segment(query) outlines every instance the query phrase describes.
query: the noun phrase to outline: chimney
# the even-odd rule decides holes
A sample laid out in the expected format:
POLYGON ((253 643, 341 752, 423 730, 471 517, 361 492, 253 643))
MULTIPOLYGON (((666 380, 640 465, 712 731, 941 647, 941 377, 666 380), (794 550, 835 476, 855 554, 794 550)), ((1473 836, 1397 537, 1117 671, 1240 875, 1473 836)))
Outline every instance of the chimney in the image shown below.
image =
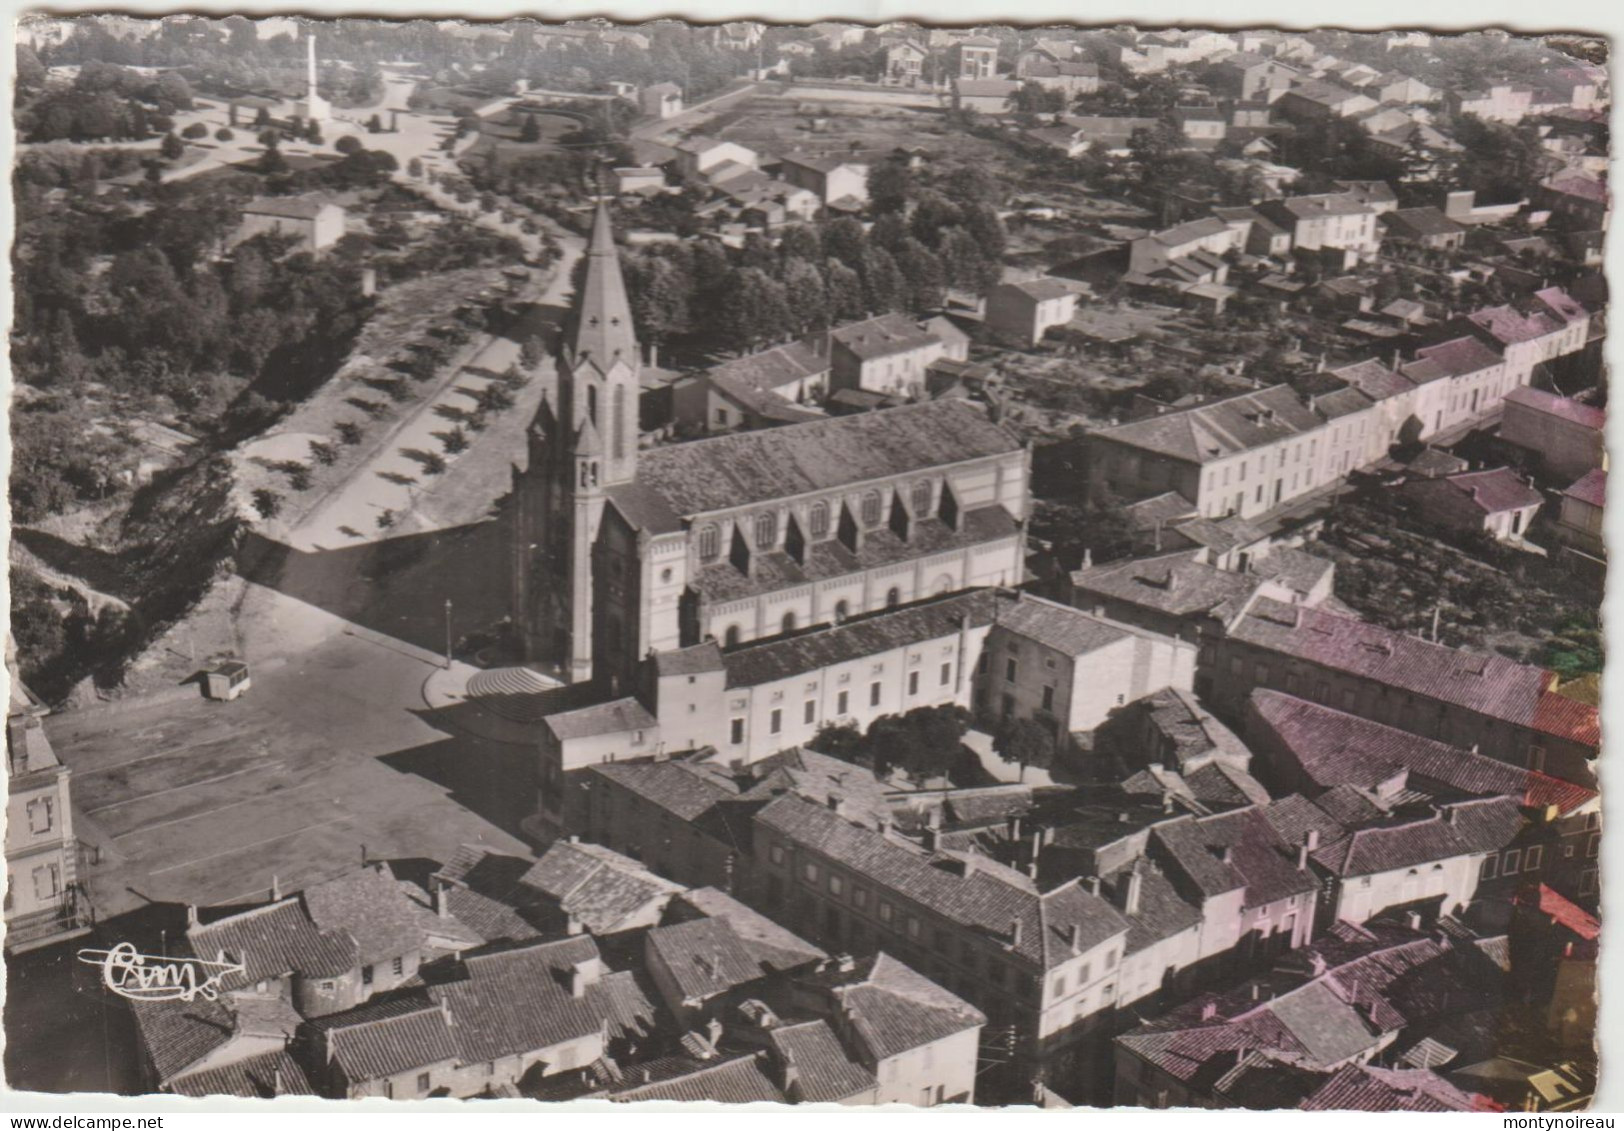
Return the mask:
POLYGON ((1011 841, 1015 841, 1021 839, 1021 818, 1017 815, 1008 818, 1008 834, 1011 841))
POLYGON ((1221 853, 1221 860, 1225 865, 1229 865, 1233 863, 1233 851, 1231 846, 1223 846, 1221 853))
POLYGON ((839 813, 841 809, 842 798, 837 794, 832 792, 826 795, 826 803, 829 810, 839 813))
POLYGON ((1126 915, 1136 915, 1140 908, 1143 876, 1136 866, 1129 872, 1125 882, 1123 898, 1123 910, 1126 915))
POLYGON ((1319 846, 1319 832, 1315 829, 1309 829, 1305 838, 1305 844, 1310 852, 1317 850, 1319 846))
POLYGON ((283 1094, 283 1086, 282 1075, 280 1067, 273 1067, 273 1096, 279 1096, 283 1094))
POLYGON ((278 875, 273 874, 271 886, 270 898, 272 902, 277 902, 281 900, 282 896, 278 875))
POLYGON ((370 267, 362 269, 360 280, 360 289, 363 297, 373 297, 376 293, 376 270, 370 267))
POLYGON ((1069 942, 1072 952, 1076 954, 1081 952, 1081 925, 1073 923, 1069 929, 1069 942))
POLYGON ((1092 567, 1092 560, 1091 549, 1085 548, 1083 553, 1082 562, 1082 568, 1087 569, 1092 567))
POLYGON ((1013 948, 1019 947, 1021 943, 1022 933, 1022 924, 1020 919, 1012 919, 1010 923, 1010 941, 1009 945, 1013 948))
POLYGON ((1447 823, 1452 826, 1458 825, 1458 809, 1452 807, 1448 810, 1447 817, 1447 823))
POLYGON ((1087 878, 1087 886, 1090 893, 1095 896, 1099 896, 1101 892, 1101 879, 1097 876, 1092 876, 1087 878))
POLYGON ((1214 1020, 1217 1015, 1217 1004, 1214 1000, 1203 1003, 1201 1010, 1201 1019, 1204 1021, 1214 1020))
POLYGON ((938 852, 940 832, 939 827, 927 826, 922 832, 922 847, 929 852, 938 852))
POLYGON ((199 922, 198 907, 194 904, 188 904, 187 908, 188 926, 197 926, 199 922))
POLYGON ((1410 930, 1419 933, 1422 925, 1422 919, 1420 913, 1412 910, 1406 914, 1405 919, 1406 924, 1410 930))
POLYGON ((443 919, 450 917, 448 899, 449 885, 442 884, 437 887, 435 892, 436 910, 439 917, 443 919))
POLYGON ((1307 871, 1308 869, 1310 850, 1306 842, 1298 847, 1297 865, 1298 871, 1307 871))
POLYGON ((601 975, 601 958, 594 956, 590 958, 575 962, 570 969, 570 988, 571 996, 578 999, 584 997, 588 988, 597 983, 601 975))

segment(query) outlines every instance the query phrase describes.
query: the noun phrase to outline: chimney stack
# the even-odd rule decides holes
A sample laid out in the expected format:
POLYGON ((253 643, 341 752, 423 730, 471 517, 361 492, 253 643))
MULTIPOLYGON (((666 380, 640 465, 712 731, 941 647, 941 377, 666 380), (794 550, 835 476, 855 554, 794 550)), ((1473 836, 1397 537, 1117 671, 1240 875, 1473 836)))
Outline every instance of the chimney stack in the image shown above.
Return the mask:
POLYGON ((363 297, 373 297, 376 293, 376 272, 375 268, 368 267, 361 270, 360 289, 363 297))
POLYGON ((435 893, 436 911, 438 916, 443 919, 450 917, 448 899, 449 885, 442 883, 436 887, 435 893))
POLYGON ((198 907, 194 904, 188 904, 187 908, 188 926, 197 926, 199 922, 198 907))
POLYGON ((1010 923, 1010 947, 1015 948, 1020 946, 1022 937, 1022 924, 1020 919, 1012 919, 1010 923))
POLYGON ((1137 914, 1140 908, 1143 876, 1136 866, 1128 872, 1124 885, 1122 900, 1124 913, 1131 916, 1137 914))
POLYGON ((281 900, 282 896, 278 875, 273 874, 271 886, 270 898, 272 902, 277 902, 281 900))
POLYGON ((1204 1021, 1214 1020, 1217 1015, 1217 1004, 1214 1000, 1203 1003, 1201 1010, 1201 1019, 1204 1021))
POLYGON ((1405 920, 1409 929, 1415 932, 1420 932, 1422 924, 1422 919, 1420 913, 1412 910, 1406 913, 1405 920))
POLYGON ((1319 833, 1317 829, 1311 829, 1306 833, 1305 844, 1310 852, 1316 851, 1319 846, 1319 833))
POLYGON ((601 975, 601 959, 596 956, 573 963, 570 972, 570 988, 571 996, 578 999, 584 997, 588 989, 597 983, 601 975))
POLYGON ((1087 886, 1090 893, 1095 896, 1099 896, 1101 892, 1101 879, 1097 876, 1091 876, 1087 878, 1087 886))
POLYGON ((1073 923, 1069 929, 1069 941, 1072 952, 1076 954, 1081 952, 1081 925, 1073 923))

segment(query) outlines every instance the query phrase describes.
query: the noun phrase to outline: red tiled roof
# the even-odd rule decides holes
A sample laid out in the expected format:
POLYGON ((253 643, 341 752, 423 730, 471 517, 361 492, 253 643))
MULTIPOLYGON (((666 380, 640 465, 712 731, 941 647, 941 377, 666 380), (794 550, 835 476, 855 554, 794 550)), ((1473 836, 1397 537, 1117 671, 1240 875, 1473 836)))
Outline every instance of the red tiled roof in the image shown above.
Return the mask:
POLYGON ((1607 471, 1599 468, 1592 470, 1565 490, 1563 495, 1597 507, 1604 507, 1605 501, 1607 471))
POLYGON ((1510 468, 1495 468, 1433 479, 1412 481, 1403 490, 1417 498, 1423 507, 1441 512, 1445 516, 1477 523, 1486 515, 1493 515, 1539 506, 1544 497, 1510 468))
POLYGON ((1496 654, 1466 652, 1428 642, 1346 616, 1260 598, 1229 632, 1237 640, 1467 709, 1488 717, 1591 746, 1599 745, 1599 724, 1596 709, 1555 694, 1550 688, 1554 677, 1547 670, 1513 662, 1496 654))
POLYGON ((1579 907, 1562 895, 1541 883, 1534 892, 1523 892, 1518 895, 1518 903, 1534 902, 1540 912, 1586 940, 1593 941, 1599 937, 1599 920, 1592 914, 1579 907))
POLYGON ((1558 417, 1564 420, 1600 431, 1605 428, 1606 410, 1543 390, 1521 385, 1506 395, 1504 399, 1507 404, 1558 417))

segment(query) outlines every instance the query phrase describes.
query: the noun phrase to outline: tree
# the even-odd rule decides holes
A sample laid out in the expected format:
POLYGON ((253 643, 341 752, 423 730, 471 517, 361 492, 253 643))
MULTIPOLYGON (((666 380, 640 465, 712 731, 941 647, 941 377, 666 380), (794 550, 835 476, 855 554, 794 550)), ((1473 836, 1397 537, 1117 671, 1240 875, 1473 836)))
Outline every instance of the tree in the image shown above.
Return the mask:
POLYGON ((425 452, 418 458, 425 474, 432 475, 440 475, 446 470, 447 462, 440 454, 432 452, 425 452))
POLYGON ((312 119, 308 124, 305 133, 306 140, 312 144, 319 145, 323 143, 324 139, 319 123, 312 119))
POLYGON ((337 449, 329 442, 313 440, 308 443, 312 459, 324 466, 330 466, 336 463, 338 455, 337 449))
POLYGON ((851 217, 841 217, 827 225, 823 232, 823 250, 825 255, 854 269, 859 269, 868 241, 862 223, 851 217))
POLYGON ((908 303, 908 286, 892 255, 881 247, 869 247, 864 254, 859 272, 862 282, 864 307, 871 315, 906 310, 908 303))
POLYGON ((916 239, 910 238, 905 239, 895 253, 895 260, 907 290, 908 308, 917 313, 939 309, 945 304, 946 276, 940 259, 916 239))
POLYGON ((338 153, 347 156, 364 151, 364 145, 361 140, 353 135, 343 135, 336 139, 332 146, 338 153))
POLYGON ((541 132, 538 119, 535 114, 527 113, 523 115, 523 121, 519 132, 518 139, 520 143, 538 143, 541 139, 541 132))
POLYGON ((396 517, 395 512, 391 509, 384 509, 376 516, 376 525, 381 530, 387 530, 393 528, 396 523, 396 517))
POLYGON ((913 186, 913 174, 906 161, 892 158, 869 167, 867 181, 868 195, 872 211, 878 216, 888 213, 899 213, 905 208, 913 186))
POLYGON ((442 445, 447 453, 455 455, 467 450, 471 442, 465 430, 460 426, 456 426, 442 436, 442 445))
POLYGON ((863 733, 855 722, 831 722, 823 723, 808 744, 809 748, 837 759, 859 765, 869 765, 863 733))
POLYGON ((830 259, 827 263, 824 279, 830 324, 838 324, 859 319, 866 313, 861 279, 855 270, 836 260, 830 259))
MULTIPOLYGON (((365 127, 369 132, 374 134, 382 132, 382 125, 380 116, 375 112, 368 119, 365 127)), ((461 130, 461 124, 459 121, 459 133, 461 130)))
MULTIPOLYGON (((690 320, 690 294, 693 288, 691 279, 678 260, 663 255, 630 258, 625 265, 629 299, 640 338, 651 348, 651 363, 657 364, 658 352, 670 338, 688 331, 690 320)), ((542 352, 537 344, 538 363, 542 352)))
POLYGON ((252 501, 256 510, 263 519, 272 519, 278 514, 281 508, 281 497, 278 493, 267 488, 257 488, 252 493, 252 501))
POLYGON ((877 774, 883 775, 900 768, 916 781, 947 777, 955 767, 963 737, 971 723, 970 715, 964 708, 951 704, 917 708, 905 713, 881 716, 872 723, 864 740, 864 752, 877 774))
POLYGON ((235 140, 235 134, 231 129, 223 127, 216 131, 215 136, 216 140, 223 142, 229 142, 235 140))
POLYGON ((1056 747, 1055 739, 1049 730, 1032 718, 1019 718, 1006 721, 994 737, 993 748, 1004 761, 1019 764, 1022 782, 1028 766, 1045 769, 1053 764, 1056 747))
POLYGON ((181 133, 181 137, 185 139, 194 140, 204 138, 208 135, 208 130, 206 125, 201 122, 195 122, 185 128, 181 133))
POLYGON ((781 276, 793 333, 803 334, 810 330, 826 328, 830 324, 828 302, 824 279, 813 265, 803 258, 786 259, 781 276))
POLYGON ((798 258, 814 264, 822 261, 824 257, 821 239, 817 227, 807 224, 790 224, 781 229, 780 235, 779 252, 785 261, 798 258))
POLYGON ((407 168, 408 175, 415 179, 420 179, 423 175, 424 167, 420 158, 413 157, 408 161, 407 168))
POLYGON ((165 134, 160 146, 160 153, 163 158, 170 161, 176 160, 183 155, 185 148, 184 142, 172 132, 165 134))
POLYGON ((255 118, 253 122, 253 127, 258 130, 262 130, 272 125, 272 120, 268 108, 264 106, 260 106, 257 111, 255 118))
POLYGON ((716 319, 718 337, 728 348, 742 353, 752 351, 764 343, 780 341, 788 334, 790 317, 783 285, 755 267, 734 270, 723 290, 716 319))
POLYGON ((343 444, 350 446, 355 446, 361 442, 363 434, 362 426, 358 423, 353 421, 340 421, 335 426, 335 433, 343 444))

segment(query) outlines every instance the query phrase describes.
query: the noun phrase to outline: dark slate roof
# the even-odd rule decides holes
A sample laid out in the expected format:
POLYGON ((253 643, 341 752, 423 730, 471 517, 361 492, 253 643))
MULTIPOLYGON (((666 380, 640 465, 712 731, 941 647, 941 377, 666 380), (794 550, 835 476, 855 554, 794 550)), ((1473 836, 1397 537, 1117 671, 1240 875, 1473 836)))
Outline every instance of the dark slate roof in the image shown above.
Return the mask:
POLYGON ((1274 734, 1302 771, 1323 790, 1344 784, 1372 790, 1401 771, 1407 771, 1411 787, 1433 784, 1476 796, 1509 796, 1536 808, 1555 804, 1564 814, 1585 805, 1597 795, 1593 790, 1436 741, 1272 690, 1255 689, 1251 696, 1251 714, 1274 734))
POLYGON ((666 900, 683 888, 652 873, 632 859, 598 845, 562 840, 554 842, 520 882, 554 900, 562 911, 580 922, 590 934, 601 935, 621 930, 626 920, 653 902, 666 900))
POLYGON ((1250 751, 1235 733, 1205 709, 1191 692, 1176 688, 1166 688, 1137 701, 1132 708, 1161 739, 1156 748, 1145 751, 1147 758, 1156 759, 1180 768, 1191 762, 1211 756, 1226 757, 1245 765, 1250 759, 1250 751))
POLYGON ((352 870, 336 878, 307 888, 302 893, 305 909, 316 926, 326 932, 344 931, 356 940, 360 963, 366 965, 422 950, 430 932, 475 945, 482 942, 453 919, 442 920, 429 908, 426 894, 414 885, 403 886, 385 863, 352 870))
POLYGON ((805 343, 797 342, 773 348, 717 366, 709 372, 713 377, 720 375, 736 380, 760 390, 772 390, 803 379, 828 373, 830 366, 828 357, 817 353, 805 343))
POLYGON ((309 919, 297 898, 289 898, 212 922, 188 928, 187 937, 194 954, 213 962, 222 952, 245 967, 243 975, 222 979, 221 988, 228 991, 297 972, 307 977, 326 978, 337 976, 361 964, 356 940, 344 928, 322 931, 309 919))
POLYGON ((962 400, 928 402, 880 411, 654 448, 639 455, 639 481, 658 493, 676 516, 687 516, 851 486, 1020 450, 1020 443, 980 409, 962 400))
POLYGON ((1309 872, 1297 869, 1294 845, 1284 841, 1259 808, 1251 807, 1217 815, 1161 824, 1151 835, 1164 850, 1170 862, 1205 897, 1245 887, 1244 905, 1251 908, 1316 890, 1317 882, 1309 872))
POLYGON ((776 969, 787 969, 823 960, 829 957, 825 952, 719 889, 707 887, 686 891, 673 902, 677 911, 725 921, 742 943, 759 961, 776 969))
POLYGON ((1109 904, 1072 883, 1042 894, 1022 874, 989 865, 938 867, 929 854, 805 799, 788 795, 771 802, 755 815, 756 824, 776 835, 821 854, 880 886, 897 892, 955 923, 975 928, 1008 942, 1010 954, 1044 970, 1071 959, 1070 934, 1073 925, 1080 929, 1080 945, 1086 950, 1127 931, 1128 923, 1109 904), (1013 922, 1022 924, 1018 944, 1009 934, 1013 922))
POLYGON ((723 665, 719 645, 714 641, 707 641, 685 648, 656 651, 652 658, 656 672, 661 677, 688 675, 723 670, 723 665))
MULTIPOLYGON (((1423 347, 1416 351, 1419 361, 1429 363, 1445 376, 1463 376, 1502 364, 1503 360, 1495 351, 1475 338, 1461 337, 1437 344, 1423 347)), ((1407 375, 1410 369, 1408 365, 1402 368, 1407 375)))
POLYGON ((798 1071, 798 1100, 811 1103, 838 1103, 861 1095, 876 1087, 877 1079, 866 1068, 852 1060, 827 1022, 819 1019, 770 1029, 767 1037, 783 1063, 793 1066, 798 1071))
POLYGON ((855 964, 849 973, 834 969, 809 980, 823 986, 836 1001, 850 1030, 874 1062, 880 1061, 986 1024, 986 1016, 961 998, 882 951, 855 964))
POLYGON ((957 634, 967 618, 971 627, 985 626, 994 620, 996 599, 992 591, 978 590, 873 614, 787 638, 748 644, 722 655, 729 689, 756 686, 897 648, 957 634))
POLYGON ((1245 643, 1365 678, 1395 689, 1429 697, 1506 722, 1588 745, 1600 743, 1596 709, 1550 691, 1554 676, 1546 670, 1513 662, 1496 654, 1460 651, 1330 612, 1260 598, 1230 629, 1230 636, 1245 643))
POLYGON ((1481 1110, 1476 1100, 1433 1072, 1423 1069, 1396 1070, 1364 1065, 1345 1065, 1332 1074, 1322 1085, 1298 1105, 1304 1111, 1354 1110, 1375 1112, 1388 1111, 1436 1112, 1481 1110))
POLYGON ((937 344, 938 338, 915 322, 900 313, 887 313, 866 320, 837 327, 830 332, 829 338, 865 361, 918 350, 937 344))
POLYGON ((171 1082, 168 1089, 176 1094, 197 1098, 220 1096, 266 1099, 282 1095, 308 1096, 317 1094, 299 1064, 284 1050, 276 1050, 186 1075, 171 1082))
POLYGON ((1195 904, 1181 896, 1175 886, 1160 869, 1141 860, 1113 875, 1102 877, 1113 898, 1118 904, 1131 872, 1137 871, 1140 876, 1139 904, 1136 913, 1125 915, 1130 925, 1123 954, 1132 955, 1202 923, 1201 911, 1195 904))

